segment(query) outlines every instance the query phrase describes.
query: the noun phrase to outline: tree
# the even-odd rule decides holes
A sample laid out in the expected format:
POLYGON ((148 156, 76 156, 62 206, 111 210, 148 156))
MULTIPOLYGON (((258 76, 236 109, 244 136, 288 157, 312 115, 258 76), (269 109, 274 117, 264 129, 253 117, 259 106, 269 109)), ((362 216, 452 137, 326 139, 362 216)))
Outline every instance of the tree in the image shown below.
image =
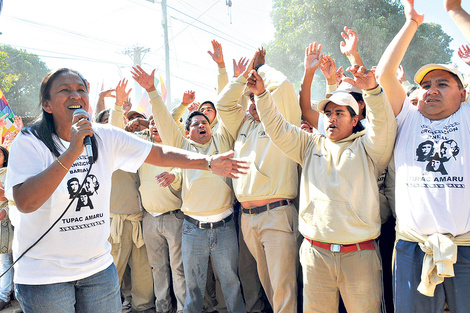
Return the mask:
POLYGON ((7 45, 0 45, 0 53, 6 53, 8 57, 4 60, 9 66, 5 69, 5 73, 18 75, 17 79, 8 91, 4 91, 6 97, 10 105, 17 115, 24 116, 35 116, 40 113, 39 100, 39 94, 40 84, 43 78, 49 71, 45 63, 35 54, 28 53, 24 50, 19 50, 7 45))
MULTIPOLYGON (((398 1, 386 0, 354 0, 342 1, 320 0, 273 0, 273 8, 271 15, 275 29, 275 38, 268 46, 267 61, 285 73, 294 84, 299 85, 303 74, 303 60, 305 48, 310 43, 315 41, 322 44, 322 54, 328 54, 336 60, 337 68, 341 65, 346 68, 349 64, 348 60, 340 51, 341 34, 345 25, 357 32, 358 38, 358 50, 368 69, 377 64, 384 50, 405 22, 402 5, 398 1)), ((453 52, 448 46, 452 38, 443 31, 440 25, 430 23, 421 25, 408 50, 403 62, 407 78, 411 82, 416 71, 423 65, 429 63, 449 63, 453 52)), ((323 76, 318 69, 313 85, 317 87, 314 93, 316 99, 324 97, 325 84, 323 76)))
POLYGON ((7 53, 3 51, 0 51, 0 88, 3 92, 7 92, 11 89, 14 84, 15 81, 17 81, 20 75, 16 74, 8 73, 5 71, 8 69, 9 65, 7 61, 8 57, 7 53))

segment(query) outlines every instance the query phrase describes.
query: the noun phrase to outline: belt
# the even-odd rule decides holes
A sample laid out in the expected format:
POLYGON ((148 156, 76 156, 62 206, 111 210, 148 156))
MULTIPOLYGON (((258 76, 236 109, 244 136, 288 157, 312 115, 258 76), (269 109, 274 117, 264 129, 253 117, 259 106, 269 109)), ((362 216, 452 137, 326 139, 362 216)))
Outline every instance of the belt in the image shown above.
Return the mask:
POLYGON ((293 203, 293 201, 289 199, 285 199, 278 201, 261 206, 246 208, 248 209, 242 208, 242 212, 248 214, 257 214, 282 206, 289 205, 293 203))
POLYGON ((201 222, 189 216, 185 215, 184 219, 197 227, 201 229, 212 229, 217 228, 223 226, 233 218, 233 214, 232 214, 220 221, 216 222, 201 222))
POLYGON ((364 250, 375 250, 376 248, 374 244, 374 240, 370 240, 354 244, 343 245, 339 244, 330 244, 317 241, 306 238, 305 238, 309 243, 313 245, 324 249, 329 250, 332 252, 350 252, 364 250))
POLYGON ((162 214, 163 215, 175 214, 175 215, 179 213, 181 211, 180 209, 176 209, 178 210, 169 211, 162 214))

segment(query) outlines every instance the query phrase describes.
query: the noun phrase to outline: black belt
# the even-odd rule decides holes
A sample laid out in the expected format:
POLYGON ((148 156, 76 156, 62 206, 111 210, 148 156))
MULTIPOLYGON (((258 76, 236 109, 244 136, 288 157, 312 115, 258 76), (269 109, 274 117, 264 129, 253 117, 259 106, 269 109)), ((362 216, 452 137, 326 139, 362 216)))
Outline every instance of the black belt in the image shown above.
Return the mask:
POLYGON ((216 222, 201 222, 189 216, 185 215, 185 220, 191 223, 197 227, 201 229, 212 229, 217 228, 223 226, 232 219, 233 215, 234 214, 230 214, 229 216, 220 221, 216 222))
POLYGON ((267 204, 262 206, 252 207, 246 209, 242 207, 242 212, 248 214, 257 214, 282 206, 289 205, 293 203, 293 201, 289 199, 286 199, 267 204))
POLYGON ((175 214, 175 215, 179 213, 181 211, 180 209, 176 209, 178 210, 169 211, 162 214, 163 215, 175 214))

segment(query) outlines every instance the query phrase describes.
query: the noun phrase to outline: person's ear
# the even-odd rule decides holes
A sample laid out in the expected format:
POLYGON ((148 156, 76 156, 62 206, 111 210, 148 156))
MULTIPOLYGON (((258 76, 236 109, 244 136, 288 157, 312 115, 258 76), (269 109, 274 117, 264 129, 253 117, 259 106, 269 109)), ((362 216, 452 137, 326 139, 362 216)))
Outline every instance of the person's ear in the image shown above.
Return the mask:
POLYGON ((44 100, 42 103, 42 108, 43 108, 45 112, 52 114, 52 108, 49 101, 48 100, 44 100))
POLYGON ((359 116, 357 115, 353 117, 353 127, 355 127, 359 121, 359 116))

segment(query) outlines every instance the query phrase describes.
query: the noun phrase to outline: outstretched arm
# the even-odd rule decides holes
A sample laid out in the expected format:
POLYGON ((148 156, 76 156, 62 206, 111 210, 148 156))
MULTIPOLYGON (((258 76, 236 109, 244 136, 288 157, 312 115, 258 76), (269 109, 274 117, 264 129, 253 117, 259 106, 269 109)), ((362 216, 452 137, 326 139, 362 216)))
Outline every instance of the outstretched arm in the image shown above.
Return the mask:
MULTIPOLYGON (((177 147, 181 147, 185 140, 185 136, 180 131, 177 124, 176 124, 166 107, 161 97, 156 90, 154 82, 155 69, 149 74, 143 70, 140 66, 136 66, 131 73, 133 77, 149 94, 151 104, 155 122, 163 144, 177 147)), ((168 167, 173 167, 176 165, 171 165, 168 167)))
POLYGON ((235 152, 231 151, 213 156, 208 156, 179 149, 167 146, 158 145, 154 144, 145 162, 158 166, 165 167, 175 167, 205 170, 211 170, 214 174, 234 178, 238 178, 238 174, 245 174, 247 166, 245 161, 243 161, 232 159, 235 152))
POLYGON ((345 26, 344 30, 341 34, 344 40, 340 44, 340 49, 343 54, 347 57, 351 65, 365 66, 358 52, 357 47, 357 33, 345 26))
POLYGON ((110 115, 109 122, 110 124, 119 128, 124 129, 126 125, 125 125, 123 117, 124 113, 123 108, 124 103, 128 100, 130 92, 133 90, 131 88, 126 92, 127 83, 129 82, 125 79, 120 80, 115 90, 116 94, 115 99, 116 97, 115 107, 110 111, 110 115))
POLYGON ((379 62, 376 69, 376 75, 380 84, 384 89, 396 117, 400 112, 406 97, 406 93, 396 76, 396 72, 401 62, 412 39, 418 28, 423 22, 424 16, 417 13, 414 7, 414 0, 403 0, 404 10, 406 18, 405 24, 386 49, 379 62))
POLYGON ((385 95, 377 82, 374 73, 361 66, 355 65, 346 69, 353 74, 354 80, 350 78, 344 78, 344 81, 354 86, 363 90, 364 98, 366 105, 369 124, 367 131, 363 138, 363 144, 368 154, 378 168, 378 173, 382 172, 388 164, 391 156, 395 140, 396 130, 396 122, 393 113, 385 95))
POLYGON ((305 50, 304 67, 305 68, 303 80, 299 92, 299 102, 302 113, 303 118, 311 124, 314 128, 318 129, 318 121, 319 113, 311 108, 311 88, 314 75, 315 72, 321 64, 322 59, 321 48, 323 47, 315 42, 309 45, 305 50))
POLYGON ((212 43, 213 51, 208 51, 209 54, 216 63, 218 67, 218 73, 219 71, 217 78, 218 85, 217 90, 217 94, 219 94, 227 84, 228 82, 228 76, 226 70, 225 65, 222 48, 221 44, 215 40, 212 40, 211 43, 212 43))
POLYGON ((450 16, 466 38, 466 40, 470 42, 470 15, 462 8, 461 4, 461 0, 444 0, 444 8, 448 11, 450 16))

